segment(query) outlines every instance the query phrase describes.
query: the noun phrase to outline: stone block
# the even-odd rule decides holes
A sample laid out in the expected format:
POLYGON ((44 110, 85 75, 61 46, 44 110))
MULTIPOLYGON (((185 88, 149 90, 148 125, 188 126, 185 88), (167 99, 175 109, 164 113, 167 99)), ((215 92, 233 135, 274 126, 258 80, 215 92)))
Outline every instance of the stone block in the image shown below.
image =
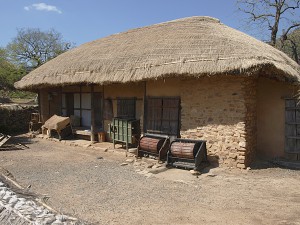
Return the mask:
POLYGON ((244 147, 239 147, 238 151, 241 152, 246 152, 247 149, 244 147))
POLYGON ((229 153, 229 158, 236 159, 238 158, 236 157, 238 157, 236 153, 229 153))
POLYGON ((240 155, 236 158, 239 160, 245 160, 245 156, 240 155))
POLYGON ((242 147, 246 147, 246 142, 242 141, 240 143, 239 141, 239 146, 242 147))
POLYGON ((245 156, 246 154, 246 152, 244 151, 238 151, 238 155, 241 156, 245 156))
POLYGON ((238 168, 245 169, 246 168, 245 164, 241 164, 239 163, 235 166, 238 168))
POLYGON ((239 164, 245 164, 245 160, 241 159, 238 159, 237 162, 239 164))

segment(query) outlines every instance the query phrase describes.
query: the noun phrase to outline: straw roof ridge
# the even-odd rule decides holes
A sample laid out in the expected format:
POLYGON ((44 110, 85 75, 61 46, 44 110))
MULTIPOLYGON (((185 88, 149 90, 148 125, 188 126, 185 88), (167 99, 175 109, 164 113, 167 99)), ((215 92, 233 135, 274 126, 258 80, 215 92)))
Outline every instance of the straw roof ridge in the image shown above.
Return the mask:
POLYGON ((29 89, 44 86, 84 83, 91 83, 98 84, 134 82, 168 76, 193 76, 227 74, 231 72, 242 75, 246 73, 250 75, 255 75, 259 72, 264 71, 264 73, 281 80, 299 82, 300 78, 300 69, 299 65, 282 52, 246 34, 222 24, 219 20, 211 17, 195 16, 175 20, 135 29, 116 34, 86 43, 60 55, 31 72, 14 85, 18 88, 29 89), (269 72, 265 68, 273 68, 269 72))

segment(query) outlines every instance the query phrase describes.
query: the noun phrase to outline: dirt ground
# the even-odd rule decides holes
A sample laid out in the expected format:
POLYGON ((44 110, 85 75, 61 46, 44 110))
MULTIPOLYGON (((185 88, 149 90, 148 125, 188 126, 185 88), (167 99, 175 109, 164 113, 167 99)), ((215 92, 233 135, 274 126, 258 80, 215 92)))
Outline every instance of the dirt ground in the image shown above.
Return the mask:
POLYGON ((24 139, 30 149, 0 151, 0 166, 10 171, 16 180, 25 187, 31 184, 31 191, 44 195, 49 196, 48 204, 60 212, 72 215, 97 224, 273 224, 294 224, 300 224, 300 171, 277 168, 268 163, 259 163, 250 170, 244 170, 217 168, 208 168, 198 177, 194 176, 188 171, 177 169, 170 169, 157 174, 146 174, 139 168, 138 164, 121 165, 129 158, 121 151, 114 152, 67 145, 62 143, 37 138, 33 139, 24 139))

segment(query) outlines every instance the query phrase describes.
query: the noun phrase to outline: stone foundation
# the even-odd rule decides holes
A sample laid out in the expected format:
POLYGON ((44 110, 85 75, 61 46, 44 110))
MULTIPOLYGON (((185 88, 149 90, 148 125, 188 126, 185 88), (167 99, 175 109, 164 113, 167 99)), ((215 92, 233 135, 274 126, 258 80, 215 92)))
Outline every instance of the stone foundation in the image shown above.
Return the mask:
POLYGON ((255 153, 256 133, 255 126, 256 128, 256 84, 255 79, 228 76, 221 78, 202 78, 197 81, 184 81, 184 85, 181 86, 181 101, 182 105, 181 118, 181 137, 183 138, 207 140, 207 144, 208 154, 217 157, 220 165, 232 167, 244 168, 249 165, 255 153))

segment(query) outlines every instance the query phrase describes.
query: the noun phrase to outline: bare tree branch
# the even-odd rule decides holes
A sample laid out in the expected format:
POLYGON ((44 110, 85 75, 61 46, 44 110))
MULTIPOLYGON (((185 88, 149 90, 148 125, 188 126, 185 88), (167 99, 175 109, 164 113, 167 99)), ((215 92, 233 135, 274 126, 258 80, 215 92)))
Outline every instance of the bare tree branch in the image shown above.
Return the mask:
POLYGON ((284 14, 287 10, 291 9, 294 10, 299 8, 300 6, 300 0, 296 2, 296 6, 289 6, 287 5, 281 12, 281 14, 284 14))
POLYGON ((19 29, 17 36, 7 47, 7 48, 11 54, 10 54, 14 59, 16 61, 27 64, 27 66, 35 68, 41 65, 47 61, 68 50, 72 45, 68 42, 64 42, 62 39, 62 35, 54 30, 53 29, 46 32, 43 32, 38 29, 31 29, 19 29))
POLYGON ((294 12, 300 8, 300 0, 259 0, 261 1, 255 0, 238 0, 237 2, 239 6, 239 10, 249 16, 248 17, 249 21, 255 22, 260 21, 262 26, 264 26, 270 30, 269 36, 271 45, 276 46, 278 31, 283 25, 286 26, 285 33, 283 33, 281 40, 284 40, 288 33, 297 27, 300 22, 292 22, 292 19, 283 15, 293 15, 294 12), (284 18, 284 24, 281 23, 284 18))
POLYGON ((297 24, 294 24, 287 28, 287 29, 282 35, 283 37, 287 37, 288 34, 291 30, 292 29, 300 26, 300 23, 295 23, 297 24))

